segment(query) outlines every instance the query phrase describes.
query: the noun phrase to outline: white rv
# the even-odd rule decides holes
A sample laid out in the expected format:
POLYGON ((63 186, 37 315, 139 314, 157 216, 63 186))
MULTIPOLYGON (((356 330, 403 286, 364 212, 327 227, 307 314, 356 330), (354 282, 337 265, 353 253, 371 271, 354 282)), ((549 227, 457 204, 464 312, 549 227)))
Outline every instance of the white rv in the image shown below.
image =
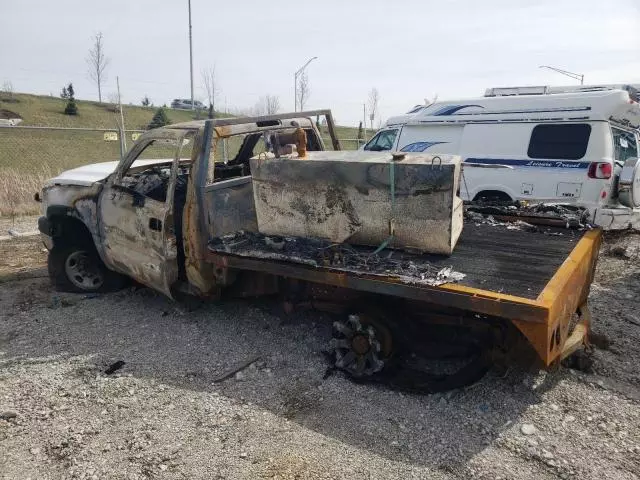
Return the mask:
POLYGON ((606 228, 616 229, 640 225, 640 174, 636 175, 638 148, 640 117, 638 90, 632 85, 607 85, 603 86, 494 88, 487 90, 484 97, 457 101, 438 102, 427 106, 417 106, 406 114, 390 118, 379 132, 362 148, 366 150, 394 150, 461 155, 465 161, 459 194, 465 200, 529 200, 533 202, 570 203, 588 208, 593 222, 606 228))

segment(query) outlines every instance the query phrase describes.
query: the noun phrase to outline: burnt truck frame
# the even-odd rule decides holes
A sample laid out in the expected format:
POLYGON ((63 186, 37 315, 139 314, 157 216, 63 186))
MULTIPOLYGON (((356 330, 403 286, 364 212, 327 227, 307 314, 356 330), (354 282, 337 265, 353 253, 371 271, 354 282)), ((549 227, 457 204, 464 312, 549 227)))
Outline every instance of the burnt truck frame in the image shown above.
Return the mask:
MULTIPOLYGON (((338 324, 333 341, 338 366, 355 376, 378 372, 388 357, 402 349, 403 337, 419 337, 433 325, 460 328, 480 334, 484 359, 506 358, 507 345, 526 345, 544 366, 552 366, 588 343, 590 317, 587 303, 602 233, 596 228, 561 239, 561 233, 528 239, 508 229, 466 225, 458 247, 446 261, 477 272, 464 282, 433 285, 402 280, 393 275, 377 275, 333 265, 312 265, 254 253, 248 255, 214 247, 211 241, 236 232, 257 232, 250 165, 256 143, 266 134, 291 135, 294 120, 307 131, 307 150, 324 150, 324 143, 312 117, 324 116, 334 151, 340 148, 329 109, 249 118, 205 120, 164 127, 144 133, 110 174, 90 184, 74 185, 53 179, 46 184, 41 195, 44 211, 38 225, 49 250, 49 272, 57 287, 79 291, 117 289, 128 276, 174 299, 183 293, 216 299, 226 296, 250 297, 281 294, 287 312, 306 306, 349 315, 346 323, 338 324), (165 169, 166 190, 164 203, 135 189, 160 167, 165 169), (172 158, 161 161, 138 159, 153 142, 164 142, 176 148, 172 158), (227 162, 217 162, 226 140, 244 135, 237 154, 227 162), (89 280, 73 282, 73 274, 83 271, 89 280), (486 265, 495 270, 488 280, 481 278, 486 265), (520 291, 509 291, 509 283, 519 284, 520 291)), ((415 261, 443 262, 442 258, 414 256, 415 261)), ((532 218, 527 221, 553 224, 558 219, 532 218)), ((477 370, 484 362, 477 362, 470 367, 477 370)))
POLYGON ((121 161, 111 167, 113 172, 86 182, 84 170, 108 164, 99 164, 73 170, 48 181, 39 195, 44 215, 39 219, 39 227, 49 251, 49 273, 59 288, 75 291, 111 290, 119 287, 128 276, 173 298, 178 287, 190 293, 206 294, 213 288, 211 266, 203 262, 207 237, 231 224, 248 227, 243 211, 253 208, 245 203, 250 199, 241 193, 251 189, 249 162, 257 145, 266 135, 273 141, 289 142, 295 121, 307 133, 307 150, 322 151, 326 147, 316 124, 320 116, 325 119, 333 150, 340 150, 330 109, 276 115, 196 121, 172 125, 148 131, 141 135, 121 161), (163 177, 160 191, 146 192, 138 186, 160 170, 163 177), (170 154, 169 158, 143 158, 152 145, 167 145, 161 152, 170 154), (222 162, 227 144, 233 139, 237 140, 237 151, 233 157, 222 162), (204 214, 206 208, 213 216, 204 214))

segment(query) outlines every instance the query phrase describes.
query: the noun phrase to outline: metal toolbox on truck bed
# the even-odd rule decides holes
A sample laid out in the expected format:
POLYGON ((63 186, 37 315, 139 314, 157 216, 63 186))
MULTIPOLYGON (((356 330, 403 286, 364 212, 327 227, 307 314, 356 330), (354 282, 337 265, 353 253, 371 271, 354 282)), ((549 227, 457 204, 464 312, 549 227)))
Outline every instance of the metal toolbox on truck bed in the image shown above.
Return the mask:
POLYGON ((461 162, 460 157, 451 155, 397 154, 378 152, 309 152, 305 158, 290 157, 251 159, 251 167, 258 228, 261 234, 271 235, 320 238, 340 243, 376 246, 388 241, 391 248, 408 249, 431 253, 451 254, 461 233, 463 221, 463 205, 457 194, 461 162))

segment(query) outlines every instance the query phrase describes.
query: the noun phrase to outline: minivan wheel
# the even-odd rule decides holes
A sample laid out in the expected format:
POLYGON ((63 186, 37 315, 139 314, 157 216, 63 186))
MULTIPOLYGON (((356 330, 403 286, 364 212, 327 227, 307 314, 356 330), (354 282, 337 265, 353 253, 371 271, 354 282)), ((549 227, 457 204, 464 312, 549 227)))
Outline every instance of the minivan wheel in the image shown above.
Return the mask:
POLYGON ((48 260, 48 268, 50 277, 57 290, 69 292, 84 292, 88 293, 113 291, 123 287, 125 283, 125 277, 106 268, 93 248, 85 246, 62 246, 53 248, 49 253, 48 260))

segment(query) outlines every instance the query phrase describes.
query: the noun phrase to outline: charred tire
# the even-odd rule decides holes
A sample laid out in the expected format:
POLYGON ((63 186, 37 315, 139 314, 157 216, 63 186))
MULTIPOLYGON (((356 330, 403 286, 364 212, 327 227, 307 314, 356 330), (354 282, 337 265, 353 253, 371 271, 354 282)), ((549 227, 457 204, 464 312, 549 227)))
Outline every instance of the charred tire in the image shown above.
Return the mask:
POLYGON ((61 245, 55 247, 49 252, 48 261, 48 272, 54 287, 60 291, 86 293, 111 292, 124 287, 126 283, 126 277, 110 270, 106 267, 93 247, 88 245, 61 245))
POLYGON ((371 317, 360 314, 353 314, 348 316, 348 320, 344 322, 336 321, 333 326, 333 337, 331 341, 331 346, 335 360, 335 366, 339 369, 344 371, 354 378, 360 378, 374 375, 382 370, 391 353, 391 336, 388 329, 382 323, 374 322, 371 317))

